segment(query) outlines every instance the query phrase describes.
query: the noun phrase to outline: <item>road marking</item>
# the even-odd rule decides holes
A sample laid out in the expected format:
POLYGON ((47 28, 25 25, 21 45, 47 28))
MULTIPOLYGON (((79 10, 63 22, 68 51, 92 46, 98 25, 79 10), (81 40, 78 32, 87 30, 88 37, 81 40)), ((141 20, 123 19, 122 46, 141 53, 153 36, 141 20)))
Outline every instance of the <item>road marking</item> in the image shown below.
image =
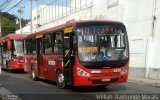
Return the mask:
POLYGON ((2 87, 2 84, 0 87, 0 100, 20 100, 20 98, 18 98, 18 95, 15 95, 6 89, 2 87))

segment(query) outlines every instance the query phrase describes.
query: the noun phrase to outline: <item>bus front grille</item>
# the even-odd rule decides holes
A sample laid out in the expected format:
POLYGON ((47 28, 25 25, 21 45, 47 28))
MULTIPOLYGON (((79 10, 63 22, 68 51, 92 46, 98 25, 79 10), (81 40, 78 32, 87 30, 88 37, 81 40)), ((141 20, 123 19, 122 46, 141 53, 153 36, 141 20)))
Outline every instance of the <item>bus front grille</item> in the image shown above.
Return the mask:
POLYGON ((93 78, 94 77, 107 76, 113 76, 121 74, 118 72, 108 72, 106 73, 92 73, 93 78))
POLYGON ((109 81, 96 80, 92 80, 92 84, 98 84, 111 83, 118 82, 119 78, 114 78, 109 81))

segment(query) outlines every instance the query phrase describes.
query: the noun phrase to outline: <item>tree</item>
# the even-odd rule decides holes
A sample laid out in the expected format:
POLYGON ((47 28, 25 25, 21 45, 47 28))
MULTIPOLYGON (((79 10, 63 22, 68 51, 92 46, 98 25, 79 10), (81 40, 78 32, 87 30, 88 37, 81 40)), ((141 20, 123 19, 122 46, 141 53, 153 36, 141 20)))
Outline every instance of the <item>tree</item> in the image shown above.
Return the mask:
POLYGON ((10 33, 14 33, 18 26, 14 23, 13 23, 7 18, 1 18, 1 26, 2 32, 2 36, 4 36, 10 33))
MULTIPOLYGON (((2 31, 2 36, 4 36, 10 33, 15 33, 15 30, 19 29, 19 25, 16 24, 16 19, 17 19, 19 18, 15 16, 15 15, 7 13, 8 12, 0 12, 0 17, 1 25, 2 29, 1 27, 2 31)), ((21 22, 22 20, 22 27, 26 25, 27 24, 29 20, 25 19, 22 18, 21 22)))

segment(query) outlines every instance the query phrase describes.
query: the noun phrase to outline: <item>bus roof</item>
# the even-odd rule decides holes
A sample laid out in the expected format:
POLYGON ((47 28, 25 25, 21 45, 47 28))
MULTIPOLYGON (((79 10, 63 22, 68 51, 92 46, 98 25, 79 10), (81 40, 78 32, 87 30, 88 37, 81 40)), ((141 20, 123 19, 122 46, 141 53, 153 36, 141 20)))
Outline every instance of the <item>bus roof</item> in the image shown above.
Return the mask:
POLYGON ((119 24, 124 25, 123 23, 118 21, 104 20, 84 20, 76 21, 70 20, 72 21, 68 21, 64 24, 57 26, 46 29, 41 31, 30 34, 27 36, 25 37, 32 37, 36 36, 40 34, 48 33, 52 31, 60 30, 68 27, 75 27, 76 25, 77 24, 91 22, 100 22, 104 23, 102 22, 107 23, 113 23, 117 24, 115 23, 119 24))
POLYGON ((11 40, 20 40, 24 38, 24 36, 27 36, 24 34, 15 34, 11 33, 13 34, 9 34, 5 36, 0 38, 0 43, 1 43, 11 40))

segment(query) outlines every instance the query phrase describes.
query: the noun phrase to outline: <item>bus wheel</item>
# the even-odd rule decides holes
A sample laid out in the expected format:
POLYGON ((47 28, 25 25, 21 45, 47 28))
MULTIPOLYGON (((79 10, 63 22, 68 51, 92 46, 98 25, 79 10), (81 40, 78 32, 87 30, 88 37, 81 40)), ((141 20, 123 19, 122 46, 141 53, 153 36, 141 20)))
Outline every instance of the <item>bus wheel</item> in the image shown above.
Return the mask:
POLYGON ((64 76, 61 71, 58 71, 57 74, 57 87, 62 89, 65 88, 64 76))
POLYGON ((31 77, 35 82, 37 80, 36 75, 34 68, 33 67, 31 73, 31 77))

